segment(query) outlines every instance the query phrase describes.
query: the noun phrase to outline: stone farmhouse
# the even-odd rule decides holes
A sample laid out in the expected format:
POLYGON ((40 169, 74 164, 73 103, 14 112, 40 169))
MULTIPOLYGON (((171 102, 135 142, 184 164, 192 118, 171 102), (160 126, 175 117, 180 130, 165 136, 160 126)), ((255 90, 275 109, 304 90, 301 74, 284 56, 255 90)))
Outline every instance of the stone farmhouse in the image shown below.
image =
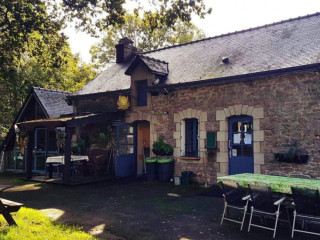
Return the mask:
MULTIPOLYGON (((146 52, 141 52, 130 39, 126 38, 120 40, 116 46, 117 54, 115 63, 77 92, 65 95, 66 105, 72 106, 73 113, 62 113, 58 116, 45 116, 48 118, 21 120, 18 126, 29 133, 29 141, 24 156, 27 175, 31 176, 34 144, 39 127, 52 131, 59 127, 65 127, 66 134, 64 155, 67 167, 71 152, 71 142, 86 139, 87 144, 98 145, 94 141, 102 131, 108 138, 106 151, 115 150, 113 163, 115 176, 120 177, 143 175, 144 169, 142 148, 149 147, 162 136, 174 148, 175 174, 179 176, 182 171, 193 171, 197 182, 215 183, 217 176, 247 172, 256 173, 266 173, 272 170, 307 173, 314 178, 320 177, 320 13, 310 15, 258 27, 146 52)), ((10 149, 3 144, 1 150, 8 152, 13 150, 13 144, 10 149)), ((94 153, 86 151, 90 158, 94 153)), ((100 159, 95 155, 96 163, 100 159)))

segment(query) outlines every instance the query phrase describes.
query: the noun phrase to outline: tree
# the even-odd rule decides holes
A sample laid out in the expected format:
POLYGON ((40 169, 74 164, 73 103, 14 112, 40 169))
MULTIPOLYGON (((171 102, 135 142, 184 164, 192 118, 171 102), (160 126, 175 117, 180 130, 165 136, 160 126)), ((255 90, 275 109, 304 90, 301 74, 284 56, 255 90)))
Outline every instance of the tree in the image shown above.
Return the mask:
MULTIPOLYGON (((126 0, 64 0, 60 1, 48 0, 0 0, 0 89, 1 93, 0 106, 0 131, 10 123, 19 108, 28 88, 33 85, 56 88, 63 90, 75 90, 83 84, 94 75, 90 66, 85 65, 79 66, 79 58, 71 54, 70 49, 66 42, 67 38, 63 35, 62 31, 68 21, 74 20, 78 29, 94 34, 99 30, 106 29, 111 26, 119 26, 124 23, 124 17, 126 13, 124 6, 126 0)), ((172 26, 180 19, 184 21, 190 21, 192 13, 202 17, 212 10, 206 10, 202 0, 149 0, 153 5, 154 11, 144 11, 145 23, 149 25, 152 31, 163 25, 172 26)), ((130 0, 134 2, 140 2, 144 0, 130 0)))
POLYGON ((50 43, 46 42, 38 32, 33 32, 29 37, 28 42, 23 45, 24 51, 19 57, 16 56, 11 63, 8 73, 0 75, 0 110, 0 134, 7 131, 20 108, 28 93, 31 86, 41 87, 67 91, 76 91, 90 80, 94 78, 96 74, 91 66, 86 64, 80 64, 80 60, 78 56, 74 56, 71 52, 69 45, 65 42, 58 51, 54 47, 60 39, 56 39, 51 35, 50 43), (54 58, 53 54, 58 54, 54 58))
POLYGON ((31 86, 36 86, 61 90, 71 91, 75 91, 96 75, 91 66, 80 63, 79 57, 72 54, 66 38, 61 31, 63 27, 63 22, 65 19, 58 15, 57 6, 52 2, 40 0, 0 0, 0 97, 0 134, 7 130, 18 111, 31 86))
POLYGON ((143 9, 144 14, 144 21, 150 25, 150 29, 153 30, 165 25, 169 27, 173 26, 177 21, 190 22, 192 14, 196 14, 202 18, 207 14, 211 14, 211 8, 207 10, 202 0, 126 0, 63 0, 62 8, 67 18, 71 21, 76 20, 76 28, 95 34, 97 29, 100 30, 105 30, 111 26, 121 25, 125 23, 125 16, 127 12, 123 5, 127 2, 136 2, 140 5, 135 11, 143 9), (152 6, 153 11, 147 11, 141 6, 147 3, 152 6))
POLYGON ((109 63, 115 62, 115 46, 122 37, 127 37, 133 40, 136 46, 144 51, 152 50, 176 44, 180 44, 200 39, 205 37, 205 34, 192 23, 177 21, 172 27, 165 26, 152 30, 150 25, 137 15, 135 14, 126 14, 124 18, 125 20, 125 24, 120 26, 113 26, 109 27, 101 41, 102 42, 96 44, 91 47, 90 52, 92 56, 92 62, 97 70, 101 70, 109 63))

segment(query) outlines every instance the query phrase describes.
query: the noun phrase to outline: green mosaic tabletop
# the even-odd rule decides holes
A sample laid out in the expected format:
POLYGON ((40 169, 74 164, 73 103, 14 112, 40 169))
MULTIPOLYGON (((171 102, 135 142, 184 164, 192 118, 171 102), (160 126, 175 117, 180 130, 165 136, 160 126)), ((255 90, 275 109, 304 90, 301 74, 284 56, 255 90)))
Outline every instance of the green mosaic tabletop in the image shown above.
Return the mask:
POLYGON ((255 185, 266 185, 270 186, 272 191, 277 192, 288 194, 291 194, 291 186, 303 186, 312 188, 316 188, 320 190, 320 180, 308 179, 294 178, 290 177, 274 176, 259 174, 243 173, 245 174, 239 174, 227 176, 219 177, 217 179, 218 183, 222 181, 225 182, 237 182, 241 186, 247 188, 248 184, 255 185))

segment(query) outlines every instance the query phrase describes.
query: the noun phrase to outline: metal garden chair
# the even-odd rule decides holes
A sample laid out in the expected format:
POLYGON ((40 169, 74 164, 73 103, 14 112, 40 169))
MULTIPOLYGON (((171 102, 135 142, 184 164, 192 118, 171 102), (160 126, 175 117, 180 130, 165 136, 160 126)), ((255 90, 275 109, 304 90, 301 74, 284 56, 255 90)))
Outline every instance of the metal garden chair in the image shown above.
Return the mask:
POLYGON ((241 189, 238 183, 225 183, 221 182, 224 199, 224 209, 221 221, 221 225, 222 225, 224 220, 225 220, 241 224, 240 230, 242 230, 245 218, 248 208, 248 201, 250 197, 249 195, 244 197, 245 193, 244 189, 241 189), (227 217, 228 208, 237 209, 235 210, 243 211, 243 213, 242 220, 240 221, 233 219, 228 216, 227 217))
MULTIPOLYGON (((249 185, 250 200, 252 201, 251 212, 248 230, 249 233, 251 226, 253 226, 273 231, 273 239, 276 234, 277 226, 280 214, 282 213, 282 209, 280 207, 281 203, 285 201, 285 197, 280 198, 276 201, 274 201, 273 195, 269 186, 261 186, 249 185), (258 216, 262 219, 268 218, 275 219, 275 223, 273 228, 269 227, 265 225, 252 224, 252 215, 258 216)), ((290 225, 289 217, 287 213, 287 221, 290 225)))
POLYGON ((309 221, 315 222, 319 224, 320 222, 320 204, 319 189, 312 189, 305 186, 292 186, 291 188, 294 208, 292 232, 291 236, 293 239, 294 232, 298 232, 307 233, 315 235, 320 235, 320 233, 313 232, 307 231, 306 227, 306 223, 309 221), (296 224, 297 220, 301 220, 302 224, 302 229, 296 229, 296 224))

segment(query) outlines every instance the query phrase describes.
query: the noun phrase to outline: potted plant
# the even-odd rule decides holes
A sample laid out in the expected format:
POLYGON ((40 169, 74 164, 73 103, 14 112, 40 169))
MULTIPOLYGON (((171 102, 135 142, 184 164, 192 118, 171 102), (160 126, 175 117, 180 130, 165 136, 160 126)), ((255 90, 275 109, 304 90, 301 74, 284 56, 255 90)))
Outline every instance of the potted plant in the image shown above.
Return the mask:
POLYGON ((173 147, 171 145, 164 142, 164 138, 165 137, 161 136, 158 141, 154 142, 153 144, 153 148, 152 150, 155 155, 160 156, 172 156, 173 154, 173 147))
POLYGON ((59 148, 63 148, 65 144, 65 139, 66 135, 65 131, 63 131, 59 129, 56 132, 56 143, 59 148))
POLYGON ((302 149, 298 147, 298 142, 296 141, 294 141, 289 147, 288 151, 284 153, 275 153, 274 156, 277 161, 282 162, 290 163, 305 164, 308 162, 309 156, 302 149))
POLYGON ((165 137, 161 136, 158 141, 154 142, 152 150, 155 155, 157 155, 157 157, 152 159, 157 161, 153 161, 148 159, 146 161, 147 173, 147 177, 148 179, 148 174, 158 175, 159 180, 162 181, 171 181, 169 180, 173 177, 174 169, 174 161, 172 157, 173 153, 173 148, 171 145, 164 142, 164 138, 165 137), (148 172, 149 169, 149 174, 148 172))
POLYGON ((76 142, 73 142, 72 145, 72 150, 73 154, 78 155, 84 155, 87 148, 87 145, 85 140, 81 138, 76 142))

